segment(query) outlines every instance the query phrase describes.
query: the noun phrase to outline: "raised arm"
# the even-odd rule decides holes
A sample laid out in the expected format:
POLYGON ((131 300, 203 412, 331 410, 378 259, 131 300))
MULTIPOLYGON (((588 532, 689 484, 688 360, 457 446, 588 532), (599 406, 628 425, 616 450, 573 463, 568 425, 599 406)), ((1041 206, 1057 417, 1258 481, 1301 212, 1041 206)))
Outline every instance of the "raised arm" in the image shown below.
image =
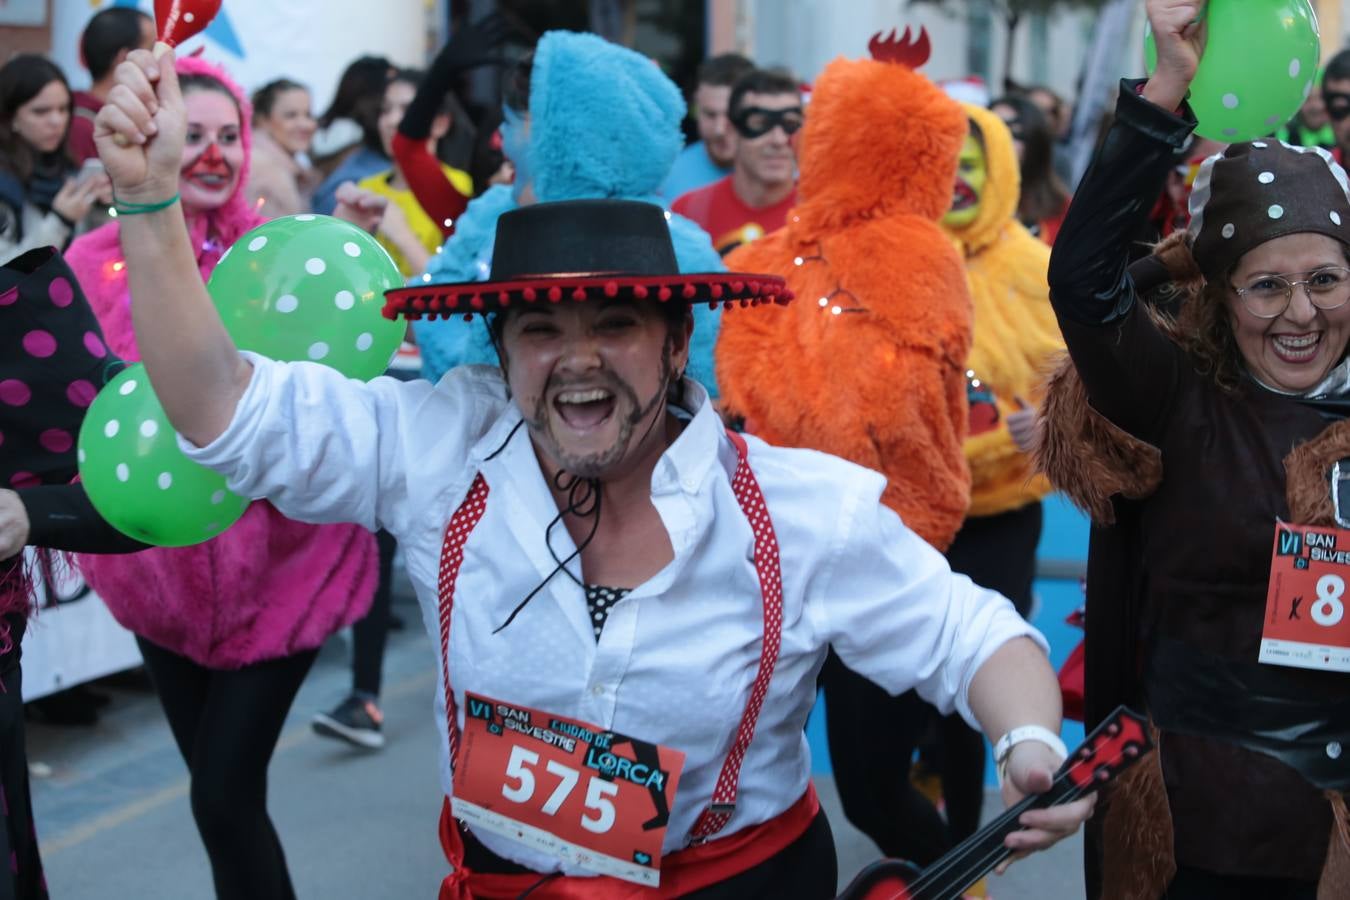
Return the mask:
POLYGON ((250 379, 251 367, 238 351, 216 313, 201 279, 177 195, 187 119, 170 48, 158 44, 154 53, 134 50, 116 70, 116 83, 95 122, 95 142, 113 184, 117 205, 127 211, 118 217, 132 303, 133 322, 142 359, 170 423, 193 444, 207 445, 225 430, 250 379))
POLYGON ((1196 21, 1204 4, 1195 0, 1150 0, 1148 6, 1160 53, 1158 68, 1147 83, 1123 81, 1114 124, 1078 189, 1053 252, 1049 272, 1051 299, 1068 348, 1095 409, 1119 426, 1145 440, 1152 439, 1185 366, 1182 354, 1138 307, 1135 287, 1127 272, 1132 242, 1140 231, 1195 122, 1182 105, 1198 58, 1196 21))
POLYGON ((455 76, 473 67, 498 62, 497 49, 509 30, 499 15, 490 15, 477 23, 457 28, 451 39, 439 52, 428 69, 414 99, 405 112, 392 145, 394 157, 420 206, 437 223, 446 238, 453 233, 454 223, 464 211, 472 192, 471 187, 467 192, 446 178, 440 163, 428 147, 435 119, 442 111, 445 97, 452 89, 455 76))

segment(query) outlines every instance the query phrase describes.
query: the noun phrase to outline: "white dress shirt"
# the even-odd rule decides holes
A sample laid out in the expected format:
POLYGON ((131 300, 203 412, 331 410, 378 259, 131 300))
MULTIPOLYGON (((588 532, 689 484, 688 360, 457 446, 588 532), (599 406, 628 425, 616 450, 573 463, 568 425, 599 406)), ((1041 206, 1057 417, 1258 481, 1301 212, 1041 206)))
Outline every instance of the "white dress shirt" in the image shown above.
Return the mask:
MULTIPOLYGON (((381 378, 363 384, 318 364, 274 362, 249 354, 256 371, 226 432, 204 449, 182 442, 188 456, 228 476, 230 488, 250 498, 266 498, 291 517, 308 522, 354 522, 391 531, 401 544, 434 649, 439 649, 437 575, 445 526, 480 470, 490 487, 486 511, 467 543, 457 585, 450 644, 450 677, 463 722, 464 690, 537 708, 682 750, 687 759, 672 808, 663 852, 681 849, 710 796, 742 714, 759 661, 762 632, 761 592, 752 559, 753 535, 730 486, 738 457, 703 389, 690 383, 683 405, 694 414, 681 434, 662 455, 652 476, 652 499, 674 547, 674 561, 614 605, 597 644, 582 587, 560 572, 499 635, 492 633, 556 565, 544 541, 545 527, 558 513, 525 427, 511 433, 521 418, 497 369, 455 368, 436 385, 381 378)), ((738 803, 723 835, 769 820, 792 805, 806 789, 811 767, 803 727, 816 698, 816 676, 830 645, 850 667, 895 694, 914 688, 945 713, 955 708, 974 725, 966 697, 974 673, 1002 643, 1023 634, 1046 644, 1002 596, 975 586, 880 503, 884 476, 824 453, 775 447, 748 436, 749 463, 767 502, 781 552, 783 616, 781 653, 741 773, 738 803)), ((537 870, 587 874, 481 829, 476 835, 495 853, 537 870)), ((440 771, 445 794, 452 792, 444 697, 438 681, 436 711, 441 740, 440 771)), ((564 559, 576 548, 564 528, 553 529, 554 550, 564 559)))

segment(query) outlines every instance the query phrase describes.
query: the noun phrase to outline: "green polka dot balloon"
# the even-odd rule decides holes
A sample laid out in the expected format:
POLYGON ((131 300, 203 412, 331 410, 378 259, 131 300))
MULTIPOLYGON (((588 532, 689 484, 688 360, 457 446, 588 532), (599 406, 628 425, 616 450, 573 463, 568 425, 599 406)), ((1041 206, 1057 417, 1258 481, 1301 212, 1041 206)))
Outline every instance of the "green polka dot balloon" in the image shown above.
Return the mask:
POLYGON ((123 534, 152 545, 170 547, 188 546, 206 541, 227 529, 243 515, 249 501, 227 490, 224 477, 193 462, 184 455, 141 363, 125 368, 100 391, 88 409, 78 437, 77 454, 81 479, 93 506, 105 520, 123 534))
MULTIPOLYGON (((1198 120, 1197 134, 1227 144, 1271 135, 1292 118, 1315 87, 1320 51, 1317 17, 1308 0, 1210 0, 1206 8, 1206 41, 1204 53, 1191 86, 1189 103, 1198 120)), ((1146 31, 1145 48, 1147 70, 1152 73, 1156 67, 1156 47, 1151 30, 1146 31)))
POLYGON ((223 256, 208 282, 209 291, 229 333, 239 347, 281 361, 315 361, 332 367, 350 377, 367 380, 382 374, 403 340, 405 324, 383 318, 384 290, 404 285, 403 278, 388 254, 369 233, 345 221, 326 216, 300 215, 274 219, 244 234, 223 256))

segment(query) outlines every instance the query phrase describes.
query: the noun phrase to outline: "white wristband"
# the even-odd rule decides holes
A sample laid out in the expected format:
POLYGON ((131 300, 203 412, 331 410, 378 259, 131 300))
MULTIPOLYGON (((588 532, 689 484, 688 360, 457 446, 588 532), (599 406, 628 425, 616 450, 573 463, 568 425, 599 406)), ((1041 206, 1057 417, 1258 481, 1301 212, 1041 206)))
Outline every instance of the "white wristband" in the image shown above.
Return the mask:
POLYGON ((1052 749, 1062 760, 1068 758, 1068 749, 1058 735, 1048 729, 1038 725, 1027 725, 1011 729, 1000 738, 994 749, 996 768, 1000 787, 1004 781, 1006 773, 1006 763, 1013 747, 1018 744, 1027 741, 1038 741, 1052 749))

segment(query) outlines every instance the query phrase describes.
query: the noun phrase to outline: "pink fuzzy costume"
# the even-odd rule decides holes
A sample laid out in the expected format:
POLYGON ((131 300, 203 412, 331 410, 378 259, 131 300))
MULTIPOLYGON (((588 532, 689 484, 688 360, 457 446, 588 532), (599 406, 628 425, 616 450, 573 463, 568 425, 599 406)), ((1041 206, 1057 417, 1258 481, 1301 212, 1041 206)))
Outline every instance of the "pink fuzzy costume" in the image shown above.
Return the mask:
MULTIPOLYGON (((369 608, 377 581, 377 554, 373 534, 356 525, 309 525, 287 519, 267 502, 254 502, 235 525, 209 542, 186 548, 157 548, 127 556, 80 555, 77 561, 86 578, 122 625, 152 642, 210 668, 231 669, 317 647, 336 630, 360 618, 369 608)), ((65 257, 83 287, 112 351, 129 362, 139 358, 133 327, 118 224, 113 222, 75 240, 65 257)), ((203 281, 207 280, 224 251, 245 232, 266 220, 249 209, 244 197, 251 151, 251 109, 242 91, 222 69, 194 56, 177 60, 179 75, 204 74, 227 86, 240 108, 244 162, 235 193, 223 207, 196 218, 191 229, 203 281)))

